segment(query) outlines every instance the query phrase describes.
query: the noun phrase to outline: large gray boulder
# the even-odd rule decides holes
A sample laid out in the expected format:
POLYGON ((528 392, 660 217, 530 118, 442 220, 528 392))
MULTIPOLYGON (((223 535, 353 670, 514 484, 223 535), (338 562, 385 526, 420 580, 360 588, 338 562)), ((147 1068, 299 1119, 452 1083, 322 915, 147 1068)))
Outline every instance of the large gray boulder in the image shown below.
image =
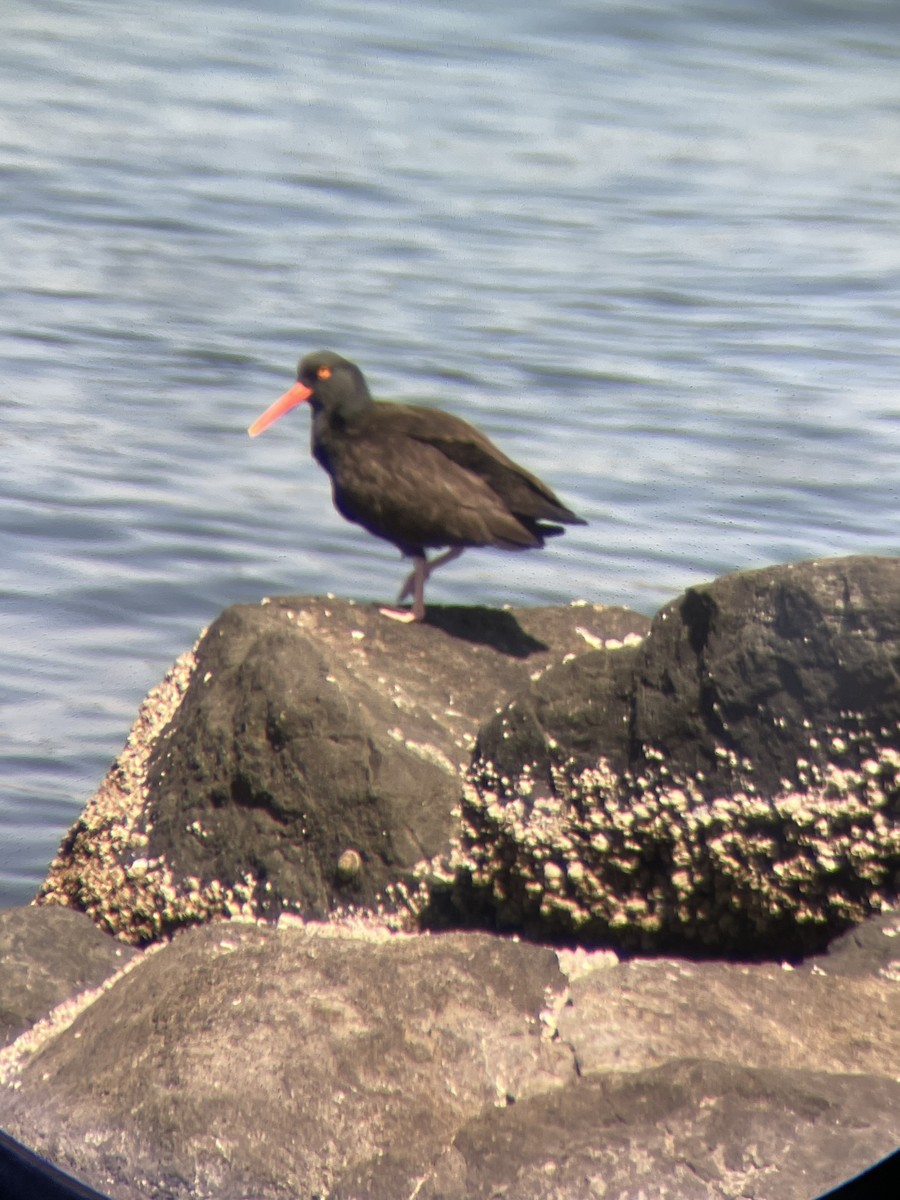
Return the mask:
POLYGON ((818 1195, 894 1150, 900 1123, 899 915, 874 918, 861 945, 845 946, 802 969, 679 960, 619 960, 612 952, 558 951, 481 934, 393 935, 372 925, 304 926, 291 917, 269 926, 237 921, 188 930, 136 957, 102 989, 68 1005, 0 1054, 0 1127, 115 1200, 297 1200, 302 1197, 459 1200, 510 1194, 520 1200, 584 1200, 584 1196, 780 1200, 818 1195), (830 972, 849 954, 855 973, 830 972))
POLYGON ((99 986, 133 957, 134 950, 100 931, 84 914, 60 908, 43 910, 29 906, 0 911, 0 1047, 15 1039, 58 1005, 77 993, 99 986))
POLYGON ((742 572, 690 590, 650 621, 626 610, 579 606, 511 612, 436 608, 422 626, 398 625, 370 608, 334 600, 280 600, 228 609, 147 699, 124 752, 65 840, 40 892, 40 901, 80 908, 122 939, 144 944, 184 926, 224 915, 391 913, 408 928, 474 926, 631 950, 771 957, 806 955, 897 897, 900 878, 900 559, 846 558, 742 572))
POLYGON ((432 608, 426 626, 400 626, 347 601, 285 599, 228 610, 146 699, 122 755, 65 840, 41 891, 41 906, 0 919, 0 994, 12 1043, 0 1051, 0 1127, 117 1200, 368 1198, 581 1200, 591 1194, 783 1200, 820 1194, 895 1149, 900 1125, 900 917, 892 910, 900 869, 900 560, 848 559, 743 573, 687 592, 650 621, 622 610, 582 607, 512 613, 432 608), (472 923, 569 943, 566 950, 479 933, 397 934, 405 928, 472 923), (123 941, 154 944, 135 954, 57 905, 78 909, 123 941), (331 922, 303 925, 291 912, 331 922))
POLYGON ((661 1067, 607 1076, 589 1076, 551 1100, 540 1096, 494 1114, 489 1121, 473 1121, 458 1135, 446 1160, 415 1195, 422 1200, 492 1200, 501 1195, 523 1200, 583 1200, 594 1195, 619 1200, 648 1196, 661 1200, 811 1200, 892 1152, 896 1144, 897 1083, 879 1077, 829 1075, 774 1069, 753 1070, 718 1062, 683 1060, 661 1067))
POLYGON ((481 730, 465 798, 457 891, 458 909, 532 935, 645 949, 679 949, 769 957, 806 954, 896 896, 900 887, 900 559, 846 558, 742 572, 690 590, 660 611, 642 642, 613 652, 601 648, 550 668, 521 689, 481 730))
POLYGON ((428 625, 402 626, 370 607, 336 599, 284 598, 227 609, 145 701, 122 755, 67 836, 41 890, 40 900, 83 909, 105 928, 132 942, 145 942, 209 917, 239 913, 276 916, 282 909, 318 917, 351 907, 407 906, 430 874, 429 863, 447 859, 457 828, 463 778, 478 727, 532 673, 592 646, 641 636, 649 619, 623 609, 579 606, 511 611, 430 607, 428 625))
POLYGON ((246 923, 221 923, 185 933, 109 987, 70 1027, 8 1069, 0 1100, 0 1124, 86 1182, 117 1197, 273 1197, 329 1195, 342 1185, 368 1196, 407 1194, 416 1175, 448 1145, 461 1123, 485 1110, 565 1085, 576 1076, 571 1050, 545 1035, 540 1013, 566 986, 553 952, 478 935, 442 937, 353 936, 334 929, 268 928, 246 923))

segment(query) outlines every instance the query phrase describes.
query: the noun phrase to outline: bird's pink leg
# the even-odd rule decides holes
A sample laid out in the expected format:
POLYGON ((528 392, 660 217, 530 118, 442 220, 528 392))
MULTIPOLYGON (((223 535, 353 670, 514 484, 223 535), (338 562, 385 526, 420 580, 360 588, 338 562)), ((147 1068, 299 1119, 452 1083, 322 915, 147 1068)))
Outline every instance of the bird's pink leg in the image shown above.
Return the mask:
POLYGON ((425 615, 424 592, 425 583, 433 571, 438 567, 459 557, 463 551, 463 547, 454 547, 429 563, 425 556, 414 556, 414 567, 403 584, 397 602, 401 603, 408 596, 412 597, 413 602, 410 610, 399 610, 384 608, 380 610, 381 614, 396 620, 409 623, 423 620, 425 615))
POLYGON ((424 601, 424 585, 427 577, 428 565, 426 556, 417 554, 414 558, 414 568, 405 581, 398 598, 398 603, 402 602, 408 594, 413 596, 413 603, 410 610, 401 610, 386 608, 380 608, 381 614, 394 620, 407 623, 423 620, 425 614, 424 601))
MULTIPOLYGON (((463 547, 458 547, 449 550, 432 561, 424 560, 424 576, 422 580, 422 587, 424 591, 424 583, 429 579, 431 574, 440 566, 459 557, 463 551, 463 547)), ((408 596, 413 596, 418 564, 406 579, 398 597, 399 604, 408 596)), ((420 562, 417 557, 416 563, 420 562)))

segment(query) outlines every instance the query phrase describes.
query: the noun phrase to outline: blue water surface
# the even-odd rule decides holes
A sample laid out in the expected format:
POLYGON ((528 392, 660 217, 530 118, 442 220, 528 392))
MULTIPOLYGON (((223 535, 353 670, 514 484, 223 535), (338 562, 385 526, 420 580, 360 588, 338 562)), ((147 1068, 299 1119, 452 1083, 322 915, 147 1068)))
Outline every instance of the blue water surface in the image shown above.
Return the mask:
POLYGON ((434 602, 563 603, 577 597, 651 611, 682 588, 729 570, 800 558, 900 549, 900 8, 890 0, 845 5, 822 0, 538 3, 363 0, 149 5, 128 0, 6 0, 0 63, 0 905, 28 900, 63 834, 121 746, 141 697, 224 606, 274 593, 332 593, 392 600, 403 571, 394 551, 342 521, 331 508, 327 478, 308 457, 308 417, 302 410, 254 442, 245 427, 291 380, 299 353, 328 346, 360 362, 376 395, 440 405, 475 422, 590 521, 538 554, 468 553, 429 585, 434 602))

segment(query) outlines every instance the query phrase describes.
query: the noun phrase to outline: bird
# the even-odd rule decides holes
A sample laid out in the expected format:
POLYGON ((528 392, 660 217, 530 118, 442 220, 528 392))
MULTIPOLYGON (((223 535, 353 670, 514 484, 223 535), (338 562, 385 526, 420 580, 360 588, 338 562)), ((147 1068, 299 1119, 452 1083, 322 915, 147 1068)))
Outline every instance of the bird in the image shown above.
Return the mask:
POLYGON ((312 408, 311 449, 315 459, 331 478, 334 506, 343 517, 392 544, 414 563, 400 590, 397 605, 411 598, 409 609, 381 608, 381 614, 402 622, 420 622, 425 619, 424 586, 435 569, 459 557, 465 548, 486 547, 514 550, 543 548, 545 538, 565 533, 563 526, 586 524, 537 477, 510 459, 473 425, 441 409, 373 399, 360 367, 337 353, 323 350, 305 354, 298 363, 296 382, 252 423, 247 433, 254 438, 295 407, 307 401, 312 408), (425 551, 446 548, 444 553, 429 560, 425 551))

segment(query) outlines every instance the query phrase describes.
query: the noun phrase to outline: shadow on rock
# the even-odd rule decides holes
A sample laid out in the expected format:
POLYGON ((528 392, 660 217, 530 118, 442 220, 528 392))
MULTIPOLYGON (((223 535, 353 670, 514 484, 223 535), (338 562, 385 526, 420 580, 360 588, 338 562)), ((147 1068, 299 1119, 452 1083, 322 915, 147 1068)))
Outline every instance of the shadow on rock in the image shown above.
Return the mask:
POLYGON ((551 648, 545 643, 530 635, 524 630, 513 612, 481 607, 445 606, 430 606, 427 613, 425 624, 463 641, 489 647, 503 655, 518 659, 524 659, 538 653, 545 653, 551 648))

